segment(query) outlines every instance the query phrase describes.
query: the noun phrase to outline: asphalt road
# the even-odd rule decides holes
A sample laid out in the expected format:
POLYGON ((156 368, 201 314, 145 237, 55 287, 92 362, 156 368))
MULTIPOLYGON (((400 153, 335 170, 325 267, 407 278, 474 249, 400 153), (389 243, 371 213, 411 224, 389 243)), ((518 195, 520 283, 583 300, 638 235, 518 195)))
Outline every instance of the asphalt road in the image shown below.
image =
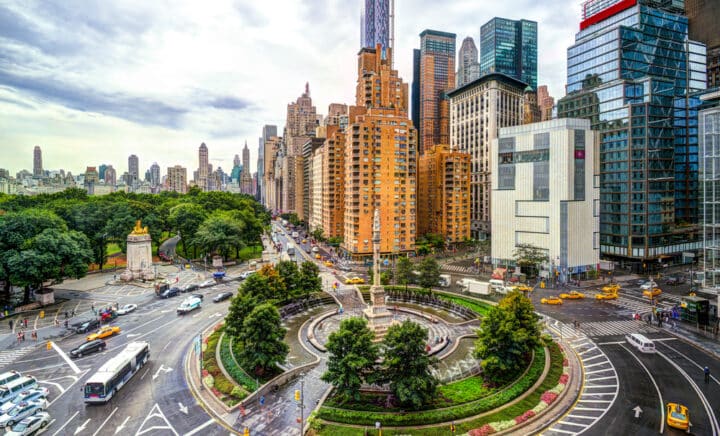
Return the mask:
MULTIPOLYGON (((104 435, 183 434, 228 435, 229 430, 218 424, 200 407, 187 386, 183 369, 183 360, 199 331, 216 322, 226 314, 229 300, 218 304, 212 302, 213 295, 238 285, 218 285, 201 291, 205 296, 201 310, 179 317, 175 310, 185 296, 162 300, 152 295, 123 299, 120 303, 137 303, 140 307, 131 314, 119 317, 111 325, 121 326, 121 333, 106 340, 107 346, 105 351, 74 360, 81 372, 76 375, 55 350, 47 350, 43 347, 37 348, 9 365, 1 366, 0 371, 14 369, 37 377, 41 385, 50 388, 50 406, 48 410, 53 420, 45 435, 104 435), (151 360, 105 405, 85 405, 82 393, 83 383, 106 361, 117 354, 130 342, 142 340, 150 344, 151 360)), ((83 343, 86 335, 73 335, 57 342, 57 347, 66 352, 83 343)))

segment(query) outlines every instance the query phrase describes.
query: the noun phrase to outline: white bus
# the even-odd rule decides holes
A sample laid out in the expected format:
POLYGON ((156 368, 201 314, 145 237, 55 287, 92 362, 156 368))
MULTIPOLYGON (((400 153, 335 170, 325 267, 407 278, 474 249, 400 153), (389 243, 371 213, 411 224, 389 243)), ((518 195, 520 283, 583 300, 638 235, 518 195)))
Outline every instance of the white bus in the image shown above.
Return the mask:
POLYGON ((150 354, 148 342, 132 342, 119 354, 111 359, 98 369, 99 370, 86 381, 84 388, 84 401, 87 403, 104 403, 109 401, 130 379, 148 361, 150 354))

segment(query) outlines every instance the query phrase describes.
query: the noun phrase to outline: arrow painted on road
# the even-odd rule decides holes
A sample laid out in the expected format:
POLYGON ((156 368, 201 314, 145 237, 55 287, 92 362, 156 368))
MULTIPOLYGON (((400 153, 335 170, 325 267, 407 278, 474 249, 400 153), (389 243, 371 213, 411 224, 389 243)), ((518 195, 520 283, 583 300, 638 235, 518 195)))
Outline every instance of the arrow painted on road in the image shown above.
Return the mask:
POLYGON ((634 416, 635 418, 639 418, 641 413, 642 413, 642 410, 639 405, 632 409, 635 412, 634 416))
POLYGON ((222 314, 218 312, 218 313, 213 314, 209 316, 209 318, 220 317, 222 317, 222 314))
POLYGON ((117 434, 120 432, 124 429, 127 422, 130 418, 130 416, 127 416, 126 418, 118 428, 117 426, 115 433, 113 434, 117 434))
POLYGON ((84 430, 89 422, 91 421, 91 419, 87 419, 81 426, 77 427, 77 428, 74 433, 76 435, 84 430))
POLYGON ((178 404, 178 405, 181 412, 187 415, 188 413, 188 407, 183 405, 180 401, 178 404))
POLYGON ((163 313, 167 313, 172 311, 172 309, 167 309, 169 310, 162 310, 159 312, 163 313))
POLYGON ((159 376, 160 372, 170 372, 174 369, 170 368, 164 367, 165 366, 161 364, 161 365, 153 376, 153 380, 157 378, 159 376))

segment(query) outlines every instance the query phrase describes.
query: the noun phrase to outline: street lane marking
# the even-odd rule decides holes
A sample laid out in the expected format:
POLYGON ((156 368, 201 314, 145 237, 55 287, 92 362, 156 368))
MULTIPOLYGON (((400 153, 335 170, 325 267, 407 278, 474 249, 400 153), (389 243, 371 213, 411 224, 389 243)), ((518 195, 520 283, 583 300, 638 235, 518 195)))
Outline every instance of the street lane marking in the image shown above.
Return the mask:
POLYGON ((95 431, 92 436, 97 436, 104 426, 108 421, 115 413, 118 409, 118 407, 115 407, 115 408, 107 417, 102 423, 99 428, 95 431))
POLYGON ((147 368, 143 374, 142 374, 140 378, 141 380, 146 376, 149 371, 149 368, 147 368))
POLYGON ((214 423, 214 419, 209 420, 203 424, 202 424, 184 435, 185 436, 191 436, 201 431, 205 428, 214 423))
MULTIPOLYGON (((678 354, 682 357, 687 360, 693 364, 698 368, 701 370, 705 370, 702 366, 698 364, 694 361, 690 359, 682 353, 674 348, 666 344, 661 344, 664 346, 670 349, 678 354)), ((711 375, 711 379, 716 382, 714 383, 720 384, 720 382, 715 376, 711 375)))
POLYGON ((79 411, 76 411, 62 426, 62 427, 55 432, 52 436, 56 436, 60 434, 63 430, 79 413, 79 411))
POLYGON ((637 356, 624 345, 620 346, 631 355, 638 363, 643 369, 651 380, 656 390, 659 399, 661 412, 660 429, 659 431, 661 435, 664 431, 665 417, 665 405, 658 385, 648 368, 645 365, 637 356))
POLYGON ((584 368, 590 368, 598 366, 607 364, 609 362, 599 362, 601 363, 597 363, 589 365, 584 365, 584 368))

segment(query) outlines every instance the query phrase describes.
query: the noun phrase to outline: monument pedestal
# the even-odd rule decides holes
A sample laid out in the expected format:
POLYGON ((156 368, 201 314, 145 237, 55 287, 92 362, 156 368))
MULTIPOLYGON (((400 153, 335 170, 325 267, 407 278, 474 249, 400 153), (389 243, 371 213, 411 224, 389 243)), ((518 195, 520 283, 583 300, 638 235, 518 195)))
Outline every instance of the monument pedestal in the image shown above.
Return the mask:
POLYGON ((147 227, 141 229, 138 222, 135 229, 127 238, 127 268, 120 276, 121 280, 125 281, 138 280, 155 280, 155 273, 152 267, 152 240, 150 235, 147 231, 147 227))
POLYGON ((374 342, 382 341, 389 327, 395 323, 392 313, 386 307, 385 302, 384 287, 375 285, 371 287, 371 298, 372 306, 369 307, 363 310, 364 316, 368 321, 369 327, 375 334, 374 342))

